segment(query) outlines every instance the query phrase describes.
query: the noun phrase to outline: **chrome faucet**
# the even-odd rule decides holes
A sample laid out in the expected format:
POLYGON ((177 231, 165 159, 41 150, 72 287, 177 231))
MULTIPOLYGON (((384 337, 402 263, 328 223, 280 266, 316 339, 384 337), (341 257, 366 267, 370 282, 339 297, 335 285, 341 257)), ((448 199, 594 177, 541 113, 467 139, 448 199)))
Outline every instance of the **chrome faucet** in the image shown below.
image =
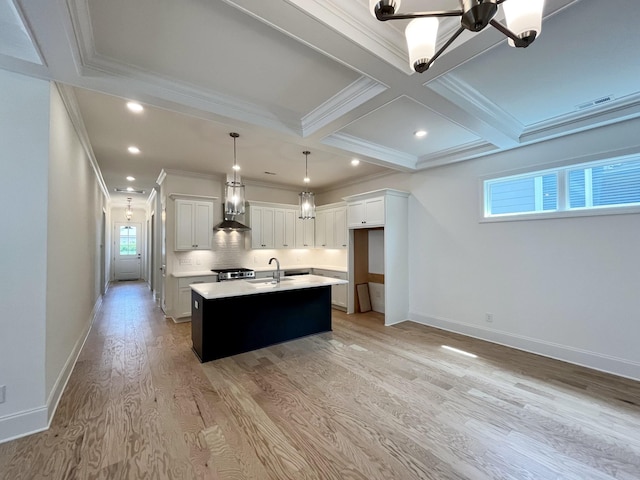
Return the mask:
POLYGON ((277 267, 276 273, 275 273, 273 278, 274 282, 275 283, 279 284, 280 282, 280 278, 281 274, 280 269, 280 264, 278 259, 274 257, 272 257, 269 261, 269 265, 275 260, 277 267))

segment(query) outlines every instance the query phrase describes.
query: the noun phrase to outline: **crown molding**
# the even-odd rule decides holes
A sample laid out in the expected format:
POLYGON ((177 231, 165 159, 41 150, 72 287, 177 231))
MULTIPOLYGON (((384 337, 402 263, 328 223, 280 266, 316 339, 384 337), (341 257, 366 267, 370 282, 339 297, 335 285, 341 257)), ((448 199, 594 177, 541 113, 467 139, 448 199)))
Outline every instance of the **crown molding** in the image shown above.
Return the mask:
POLYGON ((162 181, 164 181, 167 175, 171 175, 187 177, 191 177, 201 179, 207 179, 217 181, 226 181, 226 177, 224 175, 212 174, 207 174, 187 171, 171 169, 162 169, 159 177, 156 183, 161 184, 162 181))
MULTIPOLYGON (((339 0, 284 0, 319 21, 335 31, 348 38, 404 73, 410 75, 414 73, 408 63, 404 35, 395 28, 380 28, 380 22, 371 15, 366 4, 358 2, 339 0)), ((234 3, 228 0, 224 0, 228 3, 234 3)))
POLYGON ((109 192, 94 154, 80 111, 76 96, 72 87, 54 82, 76 133, 84 151, 93 170, 98 184, 108 202, 111 198, 109 192))
POLYGON ((306 137, 314 133, 320 129, 388 89, 390 87, 365 76, 363 76, 329 99, 302 118, 302 128, 303 136, 306 137))
POLYGON ((78 73, 82 76, 91 76, 98 72, 136 82, 144 86, 148 93, 178 104, 188 105, 195 108, 226 117, 288 133, 302 134, 301 120, 297 114, 283 109, 264 108, 251 102, 244 101, 232 96, 224 95, 218 92, 182 82, 161 74, 116 61, 98 53, 95 48, 93 33, 87 0, 66 0, 70 15, 78 53, 78 73), (149 86, 154 86, 153 91, 149 91, 149 86))
POLYGON ((400 174, 405 174, 410 172, 396 171, 387 171, 367 175, 369 176, 360 177, 336 184, 330 186, 324 189, 316 190, 316 194, 324 194, 333 191, 341 189, 347 187, 364 183, 389 176, 400 174))
POLYGON ((381 160, 388 166, 405 171, 413 171, 416 169, 417 157, 403 152, 366 141, 351 135, 340 133, 335 133, 323 139, 321 143, 362 155, 381 160))
POLYGON ((512 141, 513 145, 503 145, 506 146, 513 146, 519 142, 520 136, 526 127, 509 113, 492 102, 479 92, 467 83, 451 73, 439 77, 427 83, 425 86, 435 92, 441 95, 480 120, 498 130, 512 141))
POLYGON ((636 93, 617 99, 597 107, 569 113, 527 126, 521 136, 521 141, 526 142, 537 141, 604 126, 640 117, 640 91, 636 93))
POLYGON ((421 157, 417 163, 417 169, 422 170, 457 162, 469 160, 476 157, 497 152, 501 150, 494 145, 484 140, 478 140, 472 142, 436 152, 437 153, 421 157))

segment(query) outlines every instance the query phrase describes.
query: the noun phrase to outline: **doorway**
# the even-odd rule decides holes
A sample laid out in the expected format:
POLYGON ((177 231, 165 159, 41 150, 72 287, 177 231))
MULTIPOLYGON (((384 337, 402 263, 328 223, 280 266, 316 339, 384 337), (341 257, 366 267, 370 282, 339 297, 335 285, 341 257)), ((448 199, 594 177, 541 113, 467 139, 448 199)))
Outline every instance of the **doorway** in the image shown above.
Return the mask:
POLYGON ((142 255, 141 234, 141 223, 126 222, 116 222, 114 229, 114 277, 116 281, 125 280, 138 280, 141 276, 141 259, 142 255))

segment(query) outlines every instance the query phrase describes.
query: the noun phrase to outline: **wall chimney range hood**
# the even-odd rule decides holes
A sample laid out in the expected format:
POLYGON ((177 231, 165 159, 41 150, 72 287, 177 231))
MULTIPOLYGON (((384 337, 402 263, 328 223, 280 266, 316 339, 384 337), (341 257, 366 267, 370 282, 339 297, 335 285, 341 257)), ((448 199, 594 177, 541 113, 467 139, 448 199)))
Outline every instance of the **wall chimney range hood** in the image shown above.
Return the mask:
POLYGON ((242 232, 251 230, 251 228, 236 220, 234 216, 225 215, 223 206, 223 216, 224 220, 213 228, 214 231, 224 231, 228 232, 237 231, 242 232))

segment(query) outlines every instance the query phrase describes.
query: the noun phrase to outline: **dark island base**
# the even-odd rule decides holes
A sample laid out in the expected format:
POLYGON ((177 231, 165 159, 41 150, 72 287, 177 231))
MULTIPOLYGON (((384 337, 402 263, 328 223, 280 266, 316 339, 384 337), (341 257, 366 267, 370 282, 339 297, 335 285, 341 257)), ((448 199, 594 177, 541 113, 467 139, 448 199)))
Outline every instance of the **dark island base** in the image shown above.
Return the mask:
POLYGON ((331 330, 331 286, 322 286, 304 289, 262 293, 251 295, 207 300, 197 293, 192 291, 192 314, 191 321, 193 349, 201 362, 205 362, 261 348, 294 339, 331 330))

